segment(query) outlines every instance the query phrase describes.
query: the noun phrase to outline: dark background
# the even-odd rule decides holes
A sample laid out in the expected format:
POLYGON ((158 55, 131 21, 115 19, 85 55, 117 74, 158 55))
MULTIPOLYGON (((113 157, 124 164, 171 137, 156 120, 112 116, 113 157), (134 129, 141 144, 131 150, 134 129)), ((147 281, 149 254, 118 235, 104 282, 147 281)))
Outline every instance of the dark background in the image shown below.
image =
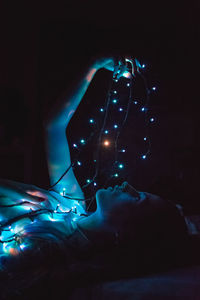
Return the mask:
MULTIPOLYGON (((1 4, 1 43, 0 63, 1 67, 0 80, 0 177, 35 184, 46 189, 49 185, 44 144, 42 121, 49 109, 66 88, 71 86, 81 72, 88 64, 92 56, 101 53, 117 52, 128 54, 137 58, 147 65, 144 75, 147 76, 149 84, 157 86, 157 94, 152 98, 151 109, 158 120, 152 129, 152 155, 145 165, 138 164, 134 172, 133 184, 138 188, 147 190, 164 196, 183 204, 189 213, 200 213, 200 208, 198 187, 199 183, 199 75, 199 1, 176 3, 154 3, 127 1, 127 3, 85 1, 80 2, 68 1, 66 6, 62 1, 53 5, 47 2, 32 5, 19 2, 1 4)), ((84 100, 89 103, 106 87, 108 75, 101 72, 90 87, 84 100)), ((83 103, 78 112, 80 121, 79 126, 83 121, 83 103)), ((72 119, 71 129, 78 132, 78 125, 72 119)))

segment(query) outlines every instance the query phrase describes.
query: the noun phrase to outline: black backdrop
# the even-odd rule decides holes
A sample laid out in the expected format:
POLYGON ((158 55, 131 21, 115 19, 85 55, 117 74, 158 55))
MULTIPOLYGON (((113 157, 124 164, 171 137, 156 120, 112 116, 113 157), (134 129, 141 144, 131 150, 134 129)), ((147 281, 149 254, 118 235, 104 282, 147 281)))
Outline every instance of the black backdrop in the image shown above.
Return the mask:
MULTIPOLYGON (((178 4, 153 4, 117 5, 111 1, 109 5, 103 2, 101 7, 96 7, 89 1, 82 3, 70 3, 65 10, 62 5, 50 6, 50 4, 23 8, 16 5, 10 12, 6 4, 3 10, 4 14, 2 20, 3 38, 2 42, 4 51, 1 56, 3 65, 1 81, 1 104, 6 100, 2 90, 14 88, 22 94, 21 99, 9 95, 8 101, 17 101, 23 106, 18 113, 18 128, 15 119, 11 117, 10 110, 14 111, 12 104, 9 108, 2 105, 1 114, 11 122, 1 121, 2 134, 1 143, 3 149, 4 144, 11 145, 4 136, 12 131, 12 138, 21 134, 20 123, 25 124, 25 131, 20 137, 21 145, 25 147, 25 152, 30 154, 25 163, 29 166, 25 169, 28 176, 24 176, 24 167, 22 163, 17 166, 13 164, 2 163, 1 176, 34 183, 43 187, 48 187, 48 177, 42 128, 42 121, 46 113, 62 92, 71 85, 81 70, 85 68, 93 55, 103 52, 116 52, 125 53, 136 57, 147 65, 146 73, 149 83, 157 86, 157 94, 152 100, 151 107, 158 121, 152 131, 152 155, 145 167, 137 165, 132 183, 138 188, 156 192, 175 199, 189 206, 195 213, 199 207, 198 193, 199 167, 198 103, 199 99, 198 88, 198 55, 199 51, 198 38, 199 34, 198 7, 198 2, 190 3, 189 8, 184 2, 180 8, 178 4), (34 98, 32 86, 30 82, 34 82, 34 98), (29 45, 29 56, 25 51, 29 45), (5 69, 7 76, 5 81, 5 69)), ((84 103, 90 103, 96 98, 100 91, 105 92, 107 81, 107 74, 100 73, 97 77, 94 84, 90 87, 86 96, 71 124, 70 132, 78 132, 77 117, 80 121, 79 127, 84 120, 84 103)), ((10 162, 16 147, 6 160, 10 162)))

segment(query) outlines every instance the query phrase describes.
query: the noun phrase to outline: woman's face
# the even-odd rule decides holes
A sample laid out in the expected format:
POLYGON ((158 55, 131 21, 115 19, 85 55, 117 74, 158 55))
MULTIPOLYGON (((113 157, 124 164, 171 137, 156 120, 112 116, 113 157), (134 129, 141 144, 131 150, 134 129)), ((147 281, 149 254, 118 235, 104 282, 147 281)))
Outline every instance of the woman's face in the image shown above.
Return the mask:
POLYGON ((97 191, 96 196, 97 206, 97 210, 104 214, 111 212, 112 209, 118 207, 127 203, 136 203, 140 198, 140 193, 135 190, 132 186, 127 183, 129 182, 125 182, 120 186, 116 185, 114 188, 110 187, 106 189, 101 189, 97 191))

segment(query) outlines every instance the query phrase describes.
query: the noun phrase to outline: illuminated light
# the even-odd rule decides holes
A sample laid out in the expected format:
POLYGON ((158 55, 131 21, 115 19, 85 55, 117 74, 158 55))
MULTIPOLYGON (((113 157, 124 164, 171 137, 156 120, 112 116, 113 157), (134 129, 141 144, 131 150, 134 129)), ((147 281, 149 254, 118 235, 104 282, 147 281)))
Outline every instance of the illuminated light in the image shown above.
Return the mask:
POLYGON ((152 87, 152 91, 153 89, 155 92, 156 88, 157 87, 152 87))
POLYGON ((134 101, 134 104, 138 104, 138 101, 134 101))
POLYGON ((121 170, 124 166, 123 164, 119 164, 118 166, 121 170))
POLYGON ((7 227, 10 229, 11 229, 11 226, 7 227))
POLYGON ((131 86, 130 85, 130 83, 127 83, 127 87, 131 86))
POLYGON ((106 130, 104 132, 105 134, 109 134, 107 133, 110 131, 106 130))
POLYGON ((115 94, 117 94, 117 91, 115 90, 112 92, 115 94))
POLYGON ((145 136, 144 138, 145 142, 147 139, 145 136))
POLYGON ((104 146, 108 147, 110 144, 111 143, 107 140, 105 140, 103 144, 104 144, 104 146))
POLYGON ((141 111, 145 111, 145 107, 143 107, 142 106, 141 111))
POLYGON ((125 150, 126 149, 122 149, 120 150, 119 151, 119 152, 123 152, 124 154, 125 150))
POLYGON ((89 121, 90 123, 94 123, 94 119, 90 119, 89 121))
POLYGON ((81 163, 79 160, 77 163, 80 167, 81 163))
MULTIPOLYGON (((66 188, 63 188, 63 191, 66 191, 66 188)), ((58 204, 59 206, 61 205, 59 204, 58 204)))
POLYGON ((118 79, 114 79, 115 82, 118 82, 118 79))
POLYGON ((96 184, 98 183, 94 182, 94 186, 98 185, 96 184))
POLYGON ((92 181, 89 179, 87 179, 86 182, 89 183, 92 181))
POLYGON ((96 159, 93 161, 96 162, 96 159))
POLYGON ((19 246, 22 251, 26 246, 23 244, 22 244, 19 246))
POLYGON ((14 256, 18 255, 19 253, 19 251, 15 248, 10 248, 9 251, 10 254, 14 256))
POLYGON ((122 76, 126 78, 131 78, 131 73, 127 71, 125 71, 122 76))
POLYGON ((118 128, 118 125, 116 124, 115 123, 114 128, 118 128))
POLYGON ((113 99, 112 101, 115 105, 117 103, 117 99, 113 99))
POLYGON ((150 118, 150 122, 154 122, 155 119, 154 118, 150 118))
POLYGON ((63 196, 63 192, 60 192, 60 195, 63 196))
POLYGON ((57 210, 54 210, 54 213, 57 213, 57 210))
POLYGON ((142 155, 142 159, 146 159, 146 155, 142 155))
POLYGON ((117 172, 116 174, 115 172, 114 177, 118 177, 119 176, 117 172))
POLYGON ((100 111, 103 112, 105 110, 102 108, 100 108, 100 111))
POLYGON ((59 221, 55 219, 50 216, 48 216, 49 220, 53 222, 59 221))
POLYGON ((83 139, 80 140, 81 144, 85 144, 85 140, 83 139))
POLYGON ((73 144, 73 147, 76 148, 77 148, 77 144, 73 144))
POLYGON ((123 109, 121 108, 119 108, 119 111, 123 111, 123 109))
POLYGON ((146 66, 145 64, 141 64, 143 65, 140 67, 144 69, 146 66))

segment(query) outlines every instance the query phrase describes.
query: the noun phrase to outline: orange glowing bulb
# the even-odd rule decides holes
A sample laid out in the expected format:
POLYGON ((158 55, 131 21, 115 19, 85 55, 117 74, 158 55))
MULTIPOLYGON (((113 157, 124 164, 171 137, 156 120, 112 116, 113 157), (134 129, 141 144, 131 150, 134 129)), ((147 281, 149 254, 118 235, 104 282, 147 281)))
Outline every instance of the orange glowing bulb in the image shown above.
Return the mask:
POLYGON ((110 144, 111 143, 107 140, 104 141, 104 146, 108 147, 110 144))

